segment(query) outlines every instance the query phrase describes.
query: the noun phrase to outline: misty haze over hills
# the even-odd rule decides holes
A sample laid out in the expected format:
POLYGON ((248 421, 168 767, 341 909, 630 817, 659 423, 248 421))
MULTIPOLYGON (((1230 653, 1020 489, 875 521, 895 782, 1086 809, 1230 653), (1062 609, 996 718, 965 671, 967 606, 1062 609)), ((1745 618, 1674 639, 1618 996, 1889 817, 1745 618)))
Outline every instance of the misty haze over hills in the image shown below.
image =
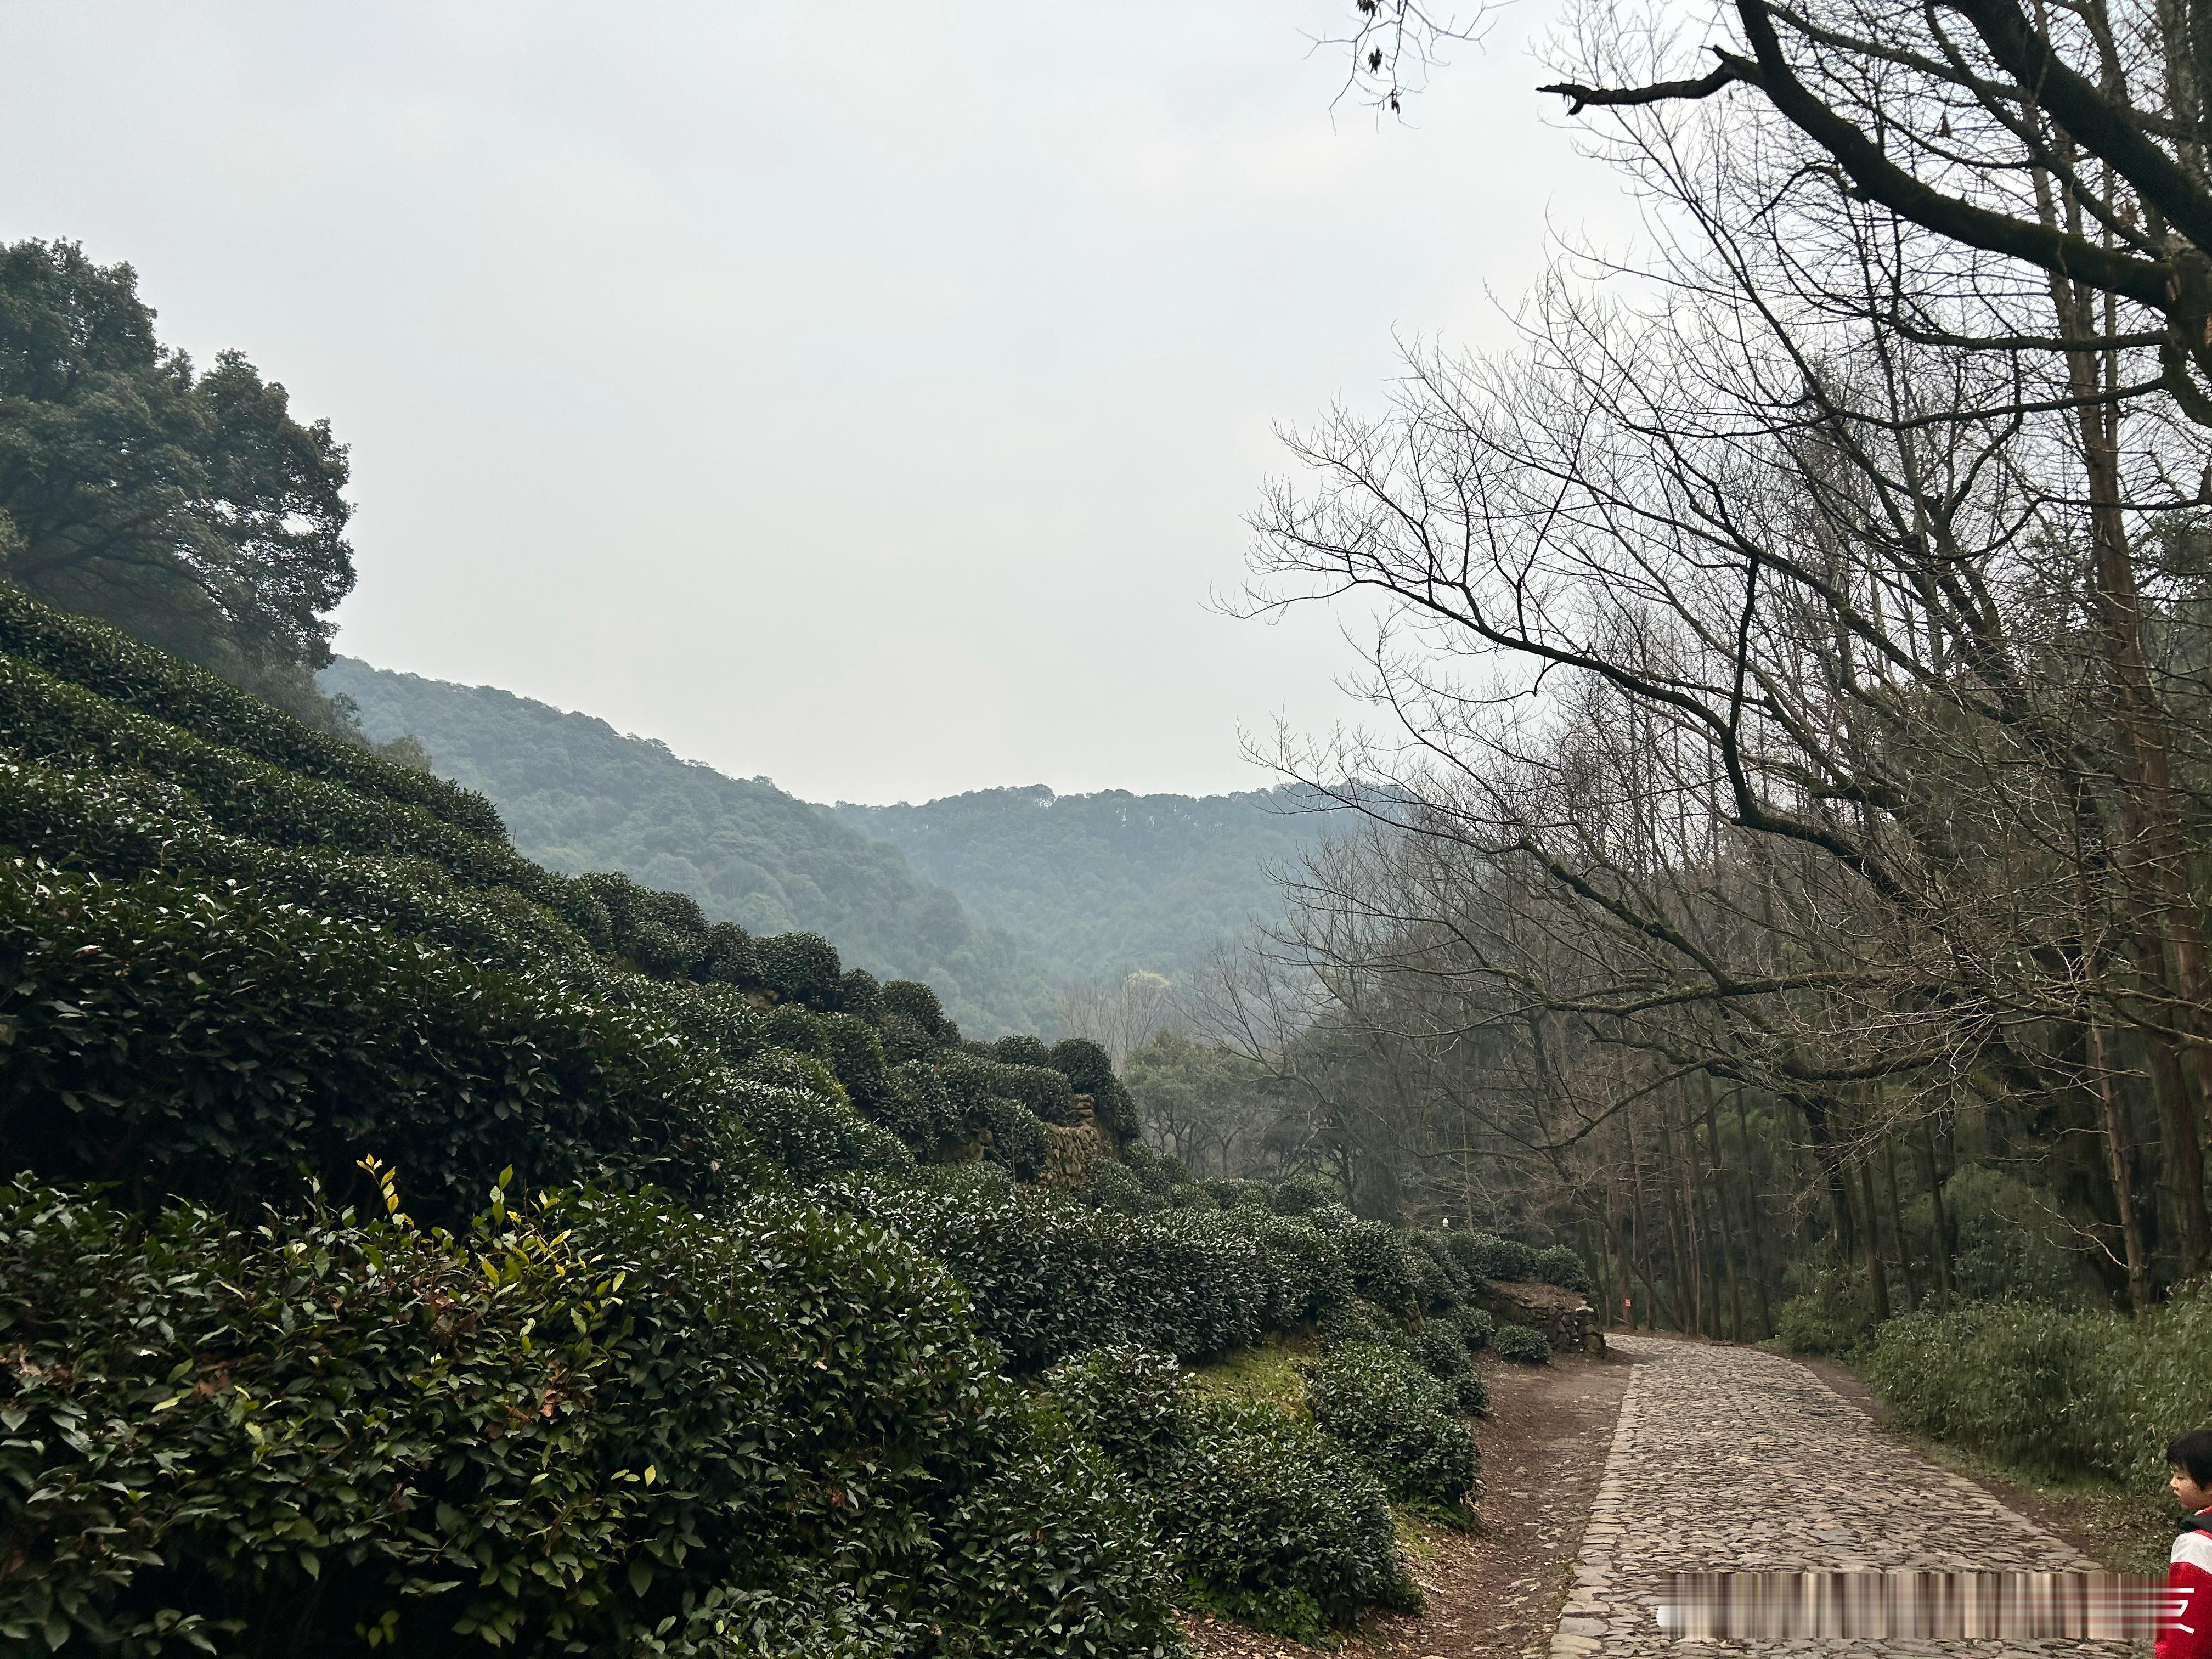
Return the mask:
POLYGON ((761 779, 738 780, 679 758, 662 743, 620 733, 605 722, 487 687, 468 687, 384 671, 342 657, 319 677, 323 690, 356 702, 366 732, 379 739, 411 732, 428 747, 437 774, 485 794, 501 811, 515 846, 528 857, 567 872, 617 870, 649 886, 688 894, 714 919, 734 921, 757 935, 799 929, 823 934, 850 962, 885 979, 914 978, 933 985, 963 1029, 983 1036, 1034 1029, 1050 1014, 1052 988, 1019 963, 1012 939, 980 922, 954 894, 915 875, 903 854, 761 779))
POLYGON ((1212 941, 1279 912, 1283 904, 1270 872, 1294 861, 1335 822, 1298 786, 1199 798, 1112 790, 1064 797, 1039 785, 967 793, 916 805, 871 806, 840 802, 835 812, 851 827, 898 847, 922 875, 951 889, 1018 939, 1057 982, 1112 979, 1144 969, 1176 976, 1197 961, 1212 941))
POLYGON ((483 793, 498 807, 520 851, 560 871, 619 870, 647 886, 689 894, 714 919, 735 921, 756 934, 799 929, 823 933, 848 961, 887 978, 917 978, 938 988, 950 1014, 976 1036, 1049 1029, 1058 988, 1148 969, 1179 979, 1214 942, 1281 909, 1269 872, 1295 860, 1332 822, 1296 787, 1198 798, 1115 791, 1059 797, 1043 785, 978 791, 917 805, 815 806, 761 779, 737 779, 678 757, 664 744, 492 687, 465 687, 340 659, 319 677, 323 690, 352 699, 370 738, 417 736, 440 775, 483 793))

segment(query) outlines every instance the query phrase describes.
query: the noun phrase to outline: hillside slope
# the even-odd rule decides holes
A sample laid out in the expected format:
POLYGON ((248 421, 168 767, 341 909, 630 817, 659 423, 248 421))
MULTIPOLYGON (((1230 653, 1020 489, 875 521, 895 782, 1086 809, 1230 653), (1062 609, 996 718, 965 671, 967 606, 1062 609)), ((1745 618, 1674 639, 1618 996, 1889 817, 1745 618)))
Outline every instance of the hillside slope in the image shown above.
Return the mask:
POLYGON ((733 921, 754 933, 801 930, 822 933, 846 957, 882 976, 932 984, 962 1028, 981 1036, 1036 1030, 1051 1006, 1048 976, 1020 961, 1012 940, 973 917, 955 894, 916 875, 902 853, 762 780, 739 780, 678 757, 662 743, 619 733, 605 722, 488 687, 468 687, 390 672, 342 657, 319 678, 323 690, 353 699, 368 736, 380 741, 410 732, 427 744, 439 774, 487 797, 501 811, 514 846, 528 858, 562 872, 618 871, 650 887, 688 894, 714 919, 733 921))
POLYGON ((840 803, 835 810, 847 825, 899 848, 921 874, 951 889, 992 921, 1007 928, 1055 981, 1115 979, 1140 969, 1169 974, 1199 961, 1212 941, 1283 909, 1270 871, 1294 861, 1332 826, 1330 815, 1307 810, 1316 798, 1297 787, 1199 798, 1115 791, 1057 796, 1043 785, 974 792, 915 805, 872 806, 840 803))
POLYGON ((0 1651, 269 1656, 664 1655, 665 1659, 1178 1659, 1176 1602, 1310 1639, 1419 1597, 1397 1548, 1392 1502, 1463 1525, 1480 1464, 1467 1421, 1487 1400, 1472 1355, 1493 1333, 1474 1298, 1506 1244, 1356 1219, 1318 1179, 1204 1184, 1144 1149, 1133 1100, 1092 1042, 964 1041, 927 984, 877 981, 810 933, 759 937, 618 874, 561 875, 521 857, 483 797, 296 723, 222 680, 0 585, 0 1140, 14 1160, 0 1192, 0 1651), (1295 1334, 1318 1341, 1299 1404, 1219 1399, 1185 1382, 1181 1367, 1295 1334))

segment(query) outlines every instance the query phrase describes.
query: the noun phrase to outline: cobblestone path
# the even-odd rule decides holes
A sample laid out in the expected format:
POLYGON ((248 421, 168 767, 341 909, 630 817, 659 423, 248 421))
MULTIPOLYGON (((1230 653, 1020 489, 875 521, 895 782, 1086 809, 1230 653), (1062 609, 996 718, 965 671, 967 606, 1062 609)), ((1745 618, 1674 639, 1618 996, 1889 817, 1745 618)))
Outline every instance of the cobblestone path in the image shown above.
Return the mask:
POLYGON ((2136 1650, 2119 1643, 2013 1641, 1954 1642, 1821 1638, 1677 1644, 1661 1633, 1653 1613, 1659 1574, 1668 1571, 2095 1571, 2079 1552, 1962 1478, 1932 1466, 1875 1430, 1867 1418, 1804 1366, 1764 1351, 1617 1334, 1608 1340, 1637 1360, 1553 1648, 1553 1659, 1694 1654, 1714 1650, 1925 1654, 2122 1656, 2136 1650))

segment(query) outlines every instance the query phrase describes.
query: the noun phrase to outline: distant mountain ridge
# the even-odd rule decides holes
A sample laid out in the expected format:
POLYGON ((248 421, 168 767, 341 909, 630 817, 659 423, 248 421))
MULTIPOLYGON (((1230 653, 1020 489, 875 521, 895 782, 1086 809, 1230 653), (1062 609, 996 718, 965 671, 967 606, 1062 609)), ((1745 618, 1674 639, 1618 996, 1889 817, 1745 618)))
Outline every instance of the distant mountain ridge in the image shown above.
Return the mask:
POLYGON ((1198 962, 1214 940, 1280 914, 1285 904, 1270 872, 1294 864, 1334 826, 1321 794, 1298 785, 1204 797, 1109 791, 1063 796, 1038 785, 972 792, 915 805, 870 806, 842 802, 833 810, 849 827, 902 848, 915 870, 960 894, 970 907, 1006 930, 1060 981, 1110 979, 1147 969, 1175 978, 1198 962))
POLYGON ((970 792, 913 805, 810 805, 762 779, 740 780, 677 757, 665 744, 498 689, 442 683, 341 657, 319 678, 323 691, 352 699, 368 737, 380 742, 410 732, 428 746, 436 772, 489 798, 525 856, 566 872, 617 870, 650 887, 688 893, 714 919, 733 920, 757 934, 799 929, 822 933, 852 966, 932 984, 969 1036, 1049 1030, 1059 989, 1071 983, 1111 981, 1143 969, 1180 981, 1217 939, 1281 914, 1285 902, 1269 872, 1294 863, 1338 822, 1315 810, 1323 798, 1298 786, 1202 797, 1110 791, 1060 796, 1042 784, 970 792))
POLYGON ((1012 939, 974 916, 956 894, 917 874, 900 851, 763 780, 739 780, 678 757, 662 742, 620 733, 605 721, 487 687, 470 687, 377 668, 342 657, 318 677, 322 690, 353 700, 367 733, 377 742, 411 732, 429 749, 436 773, 486 795, 500 811, 518 851, 562 872, 620 871, 647 886, 689 894, 713 919, 734 921, 757 935, 799 929, 823 934, 852 967, 932 984, 965 1031, 981 1037, 1037 1030, 1050 1018, 1054 986, 1042 965, 1024 962, 1012 939))

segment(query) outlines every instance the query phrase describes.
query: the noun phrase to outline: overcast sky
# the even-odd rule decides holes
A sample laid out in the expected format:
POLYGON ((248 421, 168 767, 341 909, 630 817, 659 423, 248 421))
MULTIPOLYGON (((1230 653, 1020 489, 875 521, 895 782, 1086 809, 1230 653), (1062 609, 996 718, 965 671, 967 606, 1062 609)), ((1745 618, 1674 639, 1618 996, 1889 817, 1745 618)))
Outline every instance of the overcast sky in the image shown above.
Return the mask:
POLYGON ((341 611, 338 649, 395 669, 508 688, 666 741, 679 753, 820 799, 910 800, 1004 783, 1210 793, 1269 781, 1240 757, 1238 735, 1285 718, 1309 731, 1355 714, 1334 689, 1353 655, 1322 613, 1267 628, 1208 608, 1242 580, 1246 514, 1282 459, 1272 429, 1340 400, 1372 407, 1394 370, 1393 332, 1480 345, 1542 264, 1548 227, 1616 236, 1627 216, 1613 178, 1575 154, 1528 53, 1548 0, 1523 0, 1437 76, 1402 125, 1332 102, 1345 61, 1308 43, 1350 14, 1349 0, 756 5, 9 3, 0 13, 1 235, 78 238, 97 258, 132 262, 166 339, 202 356, 235 344, 352 447, 357 591, 341 611))

